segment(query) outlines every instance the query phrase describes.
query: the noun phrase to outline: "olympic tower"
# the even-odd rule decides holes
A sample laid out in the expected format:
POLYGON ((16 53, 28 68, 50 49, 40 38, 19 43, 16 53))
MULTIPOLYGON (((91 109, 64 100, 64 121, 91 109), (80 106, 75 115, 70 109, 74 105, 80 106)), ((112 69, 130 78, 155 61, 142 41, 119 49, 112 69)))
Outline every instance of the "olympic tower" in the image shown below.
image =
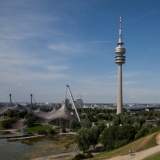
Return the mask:
POLYGON ((115 48, 115 52, 117 55, 115 58, 115 63, 118 64, 118 87, 117 102, 117 114, 122 113, 123 100, 122 91, 122 64, 126 63, 125 62, 125 57, 124 55, 126 50, 125 49, 122 45, 125 44, 122 41, 122 24, 121 17, 120 15, 120 20, 119 35, 119 40, 117 44, 119 46, 115 48))

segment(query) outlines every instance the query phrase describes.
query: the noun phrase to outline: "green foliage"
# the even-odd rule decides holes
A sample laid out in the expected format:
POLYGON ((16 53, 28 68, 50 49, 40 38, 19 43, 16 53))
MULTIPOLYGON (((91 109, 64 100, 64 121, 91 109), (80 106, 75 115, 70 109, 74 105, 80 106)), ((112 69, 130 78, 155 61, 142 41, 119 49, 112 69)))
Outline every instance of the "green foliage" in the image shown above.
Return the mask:
POLYGON ((102 132, 101 140, 101 144, 102 143, 104 147, 103 150, 104 150, 104 148, 108 151, 114 149, 114 145, 116 138, 116 132, 118 131, 118 127, 117 126, 113 126, 111 127, 110 127, 106 129, 102 132))
POLYGON ((146 122, 142 125, 142 129, 148 129, 153 127, 152 123, 148 122, 146 122))
POLYGON ((33 117, 28 117, 26 121, 23 123, 28 126, 26 127, 30 127, 34 125, 33 124, 36 122, 36 118, 32 116, 33 117))
POLYGON ((151 134, 160 130, 160 127, 158 125, 157 127, 153 127, 149 129, 148 133, 151 134))
POLYGON ((29 117, 33 117, 33 113, 28 113, 25 115, 25 119, 28 119, 29 117))
POLYGON ((100 133, 106 128, 105 124, 103 123, 99 123, 97 126, 100 133))
POLYGON ((41 135, 42 134, 47 134, 48 133, 47 130, 41 129, 40 131, 39 129, 37 133, 41 135))
POLYGON ((0 122, 0 130, 1 130, 5 129, 2 124, 2 122, 0 122))
POLYGON ((135 121, 132 125, 135 129, 136 132, 141 129, 141 127, 140 123, 136 122, 135 121))
POLYGON ((80 129, 80 123, 74 120, 73 119, 70 123, 70 130, 73 131, 78 131, 76 130, 80 129))
POLYGON ((49 112, 53 110, 53 108, 40 108, 41 111, 45 112, 49 112))
POLYGON ((125 124, 127 125, 124 125, 120 127, 119 128, 119 129, 116 133, 116 139, 117 141, 126 140, 128 142, 130 142, 134 140, 134 136, 136 132, 135 133, 135 128, 133 126, 129 125, 125 124))
POLYGON ((55 130, 53 129, 49 129, 49 134, 53 135, 56 134, 55 130))
POLYGON ((126 139, 121 139, 123 140, 115 141, 114 148, 115 149, 119 148, 127 144, 128 144, 128 140, 126 139))
POLYGON ((90 121, 86 119, 82 119, 81 122, 81 127, 86 128, 90 128, 92 124, 90 123, 92 122, 88 122, 90 121))
POLYGON ((86 158, 85 154, 78 154, 71 160, 81 160, 86 158))
POLYGON ((86 128, 81 128, 81 130, 80 128, 74 138, 74 140, 78 145, 79 149, 83 151, 84 152, 88 150, 91 144, 91 138, 90 131, 86 128))
POLYGON ((103 129, 103 125, 99 125, 97 126, 93 126, 90 128, 89 129, 85 128, 82 127, 82 128, 78 130, 77 135, 75 135, 75 139, 74 137, 76 143, 78 144, 79 149, 83 151, 84 152, 89 149, 89 148, 92 144, 94 147, 95 149, 95 147, 98 142, 101 132, 103 129))
POLYGON ((158 126, 160 126, 160 120, 158 120, 157 125, 158 126))
POLYGON ((10 128, 11 128, 12 124, 16 122, 16 119, 14 118, 12 119, 10 119, 2 121, 2 123, 1 123, 3 127, 7 129, 10 128))
POLYGON ((27 125, 27 127, 29 127, 33 126, 37 119, 36 118, 33 114, 34 113, 27 113, 25 116, 26 121, 25 119, 24 124, 27 125))
POLYGON ((71 160, 80 160, 84 159, 93 158, 93 154, 92 156, 91 152, 86 153, 88 154, 78 154, 71 160))
POLYGON ((66 129, 64 128, 62 128, 62 133, 66 133, 66 129))
POLYGON ((91 145, 95 146, 94 147, 95 150, 95 147, 98 142, 101 132, 100 128, 98 126, 94 126, 89 129, 90 133, 90 137, 91 135, 90 140, 91 145))
POLYGON ((18 112, 17 115, 18 118, 24 118, 25 116, 28 112, 26 110, 24 111, 18 112))
POLYGON ((101 140, 101 144, 102 143, 104 147, 102 148, 103 152, 104 150, 109 151, 114 149, 117 148, 121 147, 134 140, 135 132, 136 134, 134 127, 130 125, 125 125, 121 126, 113 126, 106 129, 102 132, 101 140))
POLYGON ((142 116, 141 116, 138 121, 142 127, 143 123, 145 123, 145 118, 142 116))
POLYGON ((114 115, 113 122, 114 127, 115 126, 119 126, 121 123, 120 115, 114 115))
POLYGON ((7 114, 8 116, 8 117, 12 118, 16 117, 15 118, 19 116, 17 116, 19 112, 18 110, 9 110, 7 114))
POLYGON ((86 155, 86 158, 93 158, 94 156, 90 153, 92 152, 88 152, 86 155))

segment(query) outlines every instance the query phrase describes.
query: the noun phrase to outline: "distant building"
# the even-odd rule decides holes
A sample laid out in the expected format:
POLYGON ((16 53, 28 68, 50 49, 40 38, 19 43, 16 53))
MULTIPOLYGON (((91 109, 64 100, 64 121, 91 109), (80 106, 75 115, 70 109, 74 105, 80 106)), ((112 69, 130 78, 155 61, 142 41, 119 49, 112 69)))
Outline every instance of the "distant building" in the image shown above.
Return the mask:
MULTIPOLYGON (((84 104, 82 99, 78 98, 75 102, 74 100, 75 106, 77 109, 83 108, 84 104)), ((74 109, 73 105, 72 108, 73 109, 74 109)))

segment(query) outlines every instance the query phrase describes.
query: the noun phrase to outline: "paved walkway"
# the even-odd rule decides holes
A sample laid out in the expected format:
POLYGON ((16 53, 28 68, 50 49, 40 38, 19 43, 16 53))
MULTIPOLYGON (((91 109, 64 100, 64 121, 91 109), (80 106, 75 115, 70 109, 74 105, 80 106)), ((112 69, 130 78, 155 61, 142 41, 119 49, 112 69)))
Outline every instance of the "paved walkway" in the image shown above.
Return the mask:
POLYGON ((155 153, 160 152, 160 145, 159 145, 155 147, 153 147, 151 148, 146 150, 134 153, 133 154, 132 156, 128 155, 123 156, 119 156, 108 159, 102 159, 105 160, 142 160, 147 157, 155 153))

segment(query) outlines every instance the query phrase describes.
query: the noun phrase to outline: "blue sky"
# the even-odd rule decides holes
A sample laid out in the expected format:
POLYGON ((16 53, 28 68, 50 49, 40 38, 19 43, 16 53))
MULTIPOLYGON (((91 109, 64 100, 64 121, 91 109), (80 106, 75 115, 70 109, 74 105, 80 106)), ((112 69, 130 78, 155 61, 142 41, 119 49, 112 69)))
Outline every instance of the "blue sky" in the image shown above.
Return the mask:
POLYGON ((117 99, 117 75, 118 67, 115 63, 115 46, 117 48, 119 23, 119 16, 122 15, 123 40, 126 51, 126 62, 123 66, 123 103, 160 103, 160 6, 160 0, 136 0, 132 1, 126 0, 33 0, 1 0, 0 3, 0 102, 6 102, 9 94, 11 93, 17 102, 29 101, 31 92, 37 102, 61 102, 66 96, 69 97, 69 94, 66 95, 66 84, 69 84, 75 100, 80 95, 84 102, 88 102, 93 103, 97 102, 102 103, 116 103, 117 99))

